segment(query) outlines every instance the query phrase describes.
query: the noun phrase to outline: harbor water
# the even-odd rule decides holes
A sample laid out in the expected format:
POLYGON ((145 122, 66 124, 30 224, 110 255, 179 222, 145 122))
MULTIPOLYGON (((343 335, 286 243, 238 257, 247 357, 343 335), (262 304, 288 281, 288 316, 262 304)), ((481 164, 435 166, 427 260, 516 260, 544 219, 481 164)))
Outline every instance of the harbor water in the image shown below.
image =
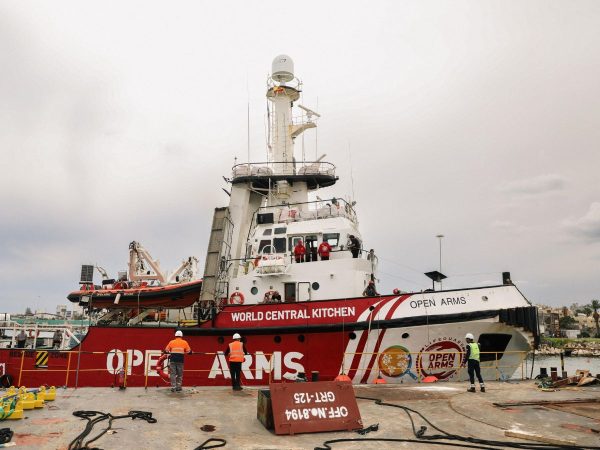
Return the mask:
MULTIPOLYGON (((582 369, 591 371, 589 372, 594 375, 600 374, 600 358, 596 357, 574 356, 569 357, 564 357, 564 368, 567 372, 569 376, 574 375, 576 370, 582 369)), ((533 370, 533 378, 540 373, 540 368, 545 367, 550 374, 550 367, 556 367, 560 376, 561 370, 561 358, 557 355, 535 355, 535 361, 533 361, 532 354, 529 354, 525 362, 527 375, 529 376, 531 372, 532 361, 534 365, 533 370)))

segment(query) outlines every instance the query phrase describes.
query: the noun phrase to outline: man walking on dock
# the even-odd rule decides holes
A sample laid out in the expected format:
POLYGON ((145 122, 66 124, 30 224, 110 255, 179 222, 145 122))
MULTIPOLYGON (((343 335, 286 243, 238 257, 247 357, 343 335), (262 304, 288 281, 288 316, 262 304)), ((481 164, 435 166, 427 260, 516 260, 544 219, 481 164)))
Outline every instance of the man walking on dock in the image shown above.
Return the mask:
POLYGON ((474 337, 472 333, 467 333, 465 337, 467 341, 467 348, 466 357, 468 365, 468 372, 470 380, 470 387, 467 392, 476 392, 475 388, 474 379, 476 374, 478 380, 480 384, 480 388, 481 392, 485 392, 485 387, 483 379, 481 375, 480 368, 480 349, 479 344, 474 342, 474 337))
POLYGON ((229 344, 225 352, 225 356, 229 356, 230 370, 233 390, 242 390, 240 377, 241 375, 241 367, 246 355, 248 353, 243 342, 242 343, 240 334, 236 333, 232 336, 234 341, 229 344))
POLYGON ((165 352, 170 353, 169 363, 171 387, 171 391, 173 392, 182 390, 182 383, 184 359, 184 354, 186 353, 191 354, 191 349, 187 341, 182 338, 182 331, 178 330, 175 333, 175 339, 171 340, 165 348, 165 352))

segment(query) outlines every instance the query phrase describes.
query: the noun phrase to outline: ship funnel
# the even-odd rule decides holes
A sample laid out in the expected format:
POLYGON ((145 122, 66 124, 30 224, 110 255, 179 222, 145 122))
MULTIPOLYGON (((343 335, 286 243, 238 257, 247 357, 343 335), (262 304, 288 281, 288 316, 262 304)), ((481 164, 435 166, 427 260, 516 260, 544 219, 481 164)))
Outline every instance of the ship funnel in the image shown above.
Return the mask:
POLYGON ((290 81, 294 79, 294 65, 292 59, 287 55, 282 54, 273 59, 272 66, 272 73, 271 78, 275 81, 284 83, 290 81))

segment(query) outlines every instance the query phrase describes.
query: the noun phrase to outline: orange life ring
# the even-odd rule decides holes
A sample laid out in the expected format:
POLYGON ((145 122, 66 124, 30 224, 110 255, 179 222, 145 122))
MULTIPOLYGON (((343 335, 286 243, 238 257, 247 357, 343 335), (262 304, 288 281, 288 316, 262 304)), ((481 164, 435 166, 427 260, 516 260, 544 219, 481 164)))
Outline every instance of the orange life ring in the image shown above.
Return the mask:
POLYGON ((161 378, 164 381, 168 383, 170 382, 170 378, 168 366, 168 361, 169 355, 165 353, 160 356, 160 357, 157 361, 155 366, 153 368, 158 374, 161 378), (166 360, 167 361, 167 365, 165 367, 164 361, 166 360))
POLYGON ((229 301, 230 304, 244 304, 244 296, 241 292, 237 291, 236 291, 231 294, 229 301))

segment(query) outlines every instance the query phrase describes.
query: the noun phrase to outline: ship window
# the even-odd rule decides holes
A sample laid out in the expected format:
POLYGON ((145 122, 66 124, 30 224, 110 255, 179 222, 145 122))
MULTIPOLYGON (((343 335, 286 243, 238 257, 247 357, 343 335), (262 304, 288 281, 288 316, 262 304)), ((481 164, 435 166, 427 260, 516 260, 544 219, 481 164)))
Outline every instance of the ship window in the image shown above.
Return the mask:
POLYGON ((274 233, 276 235, 281 234, 285 234, 286 232, 286 228, 284 227, 278 227, 280 228, 275 228, 274 233))
POLYGON ((306 261, 317 261, 317 239, 318 239, 316 235, 307 235, 305 244, 306 250, 306 261))
POLYGON ((504 350, 505 351, 512 336, 510 334, 492 333, 484 333, 479 336, 478 342, 480 346, 480 362, 493 361, 502 358, 504 350), (493 353, 483 353, 485 352, 495 352, 493 353))
POLYGON ((265 240, 262 240, 260 241, 258 253, 260 254, 263 253, 268 253, 272 251, 271 244, 271 240, 269 239, 265 240))
POLYGON ((334 247, 338 246, 339 242, 339 233, 324 233, 323 236, 323 240, 324 242, 328 242, 332 247, 334 247))
POLYGON ((251 288, 251 292, 254 296, 255 295, 258 293, 258 288, 254 286, 254 287, 251 288))
POLYGON ((296 287, 295 283, 284 283, 284 301, 287 302, 295 302, 296 300, 296 287))
POLYGON ((270 229, 265 229, 263 233, 263 236, 270 236, 272 233, 272 229, 268 228, 270 229))
POLYGON ((356 339, 357 336, 355 332, 350 332, 349 334, 349 338, 352 340, 356 339))
POLYGON ((276 343, 280 343, 282 339, 281 340, 281 336, 278 336, 278 335, 274 337, 274 342, 276 343))
POLYGON ((314 290, 318 290, 320 286, 318 282, 313 282, 312 285, 312 289, 314 290))
POLYGON ((285 236, 280 238, 274 238, 273 241, 273 245, 275 249, 275 253, 285 253, 286 251, 286 240, 285 236))
POLYGON ((303 335, 298 335, 298 338, 297 338, 299 342, 304 342, 305 340, 305 336, 303 335))

